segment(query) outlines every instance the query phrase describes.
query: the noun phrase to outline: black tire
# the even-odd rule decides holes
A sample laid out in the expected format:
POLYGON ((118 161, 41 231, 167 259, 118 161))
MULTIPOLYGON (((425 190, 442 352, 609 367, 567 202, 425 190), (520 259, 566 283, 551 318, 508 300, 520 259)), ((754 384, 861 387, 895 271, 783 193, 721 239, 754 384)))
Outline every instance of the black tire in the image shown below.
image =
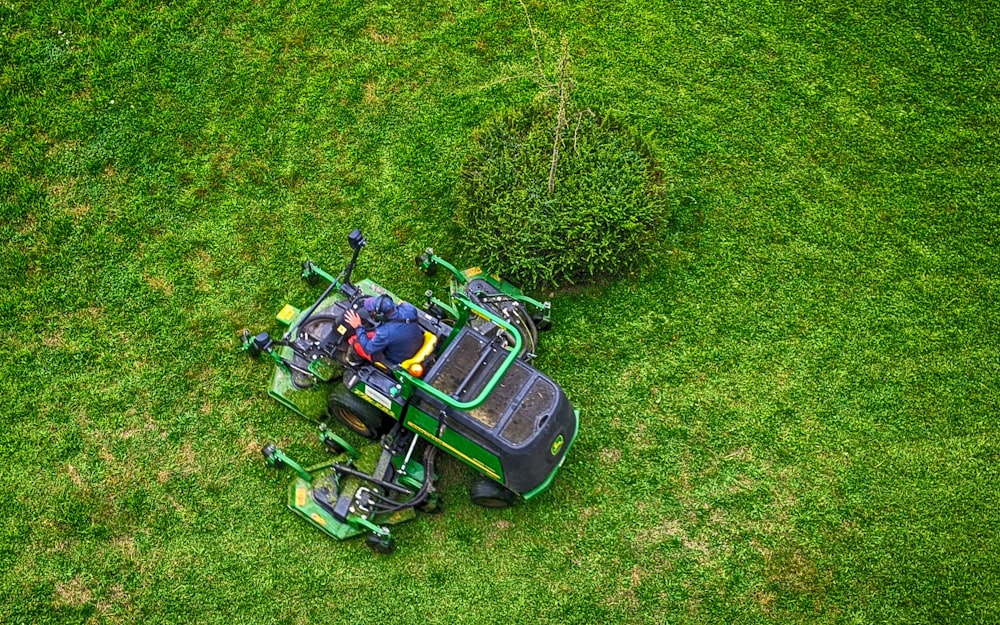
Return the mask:
POLYGON ((470 497, 473 503, 482 507, 498 509, 506 508, 510 506, 514 503, 516 496, 514 492, 499 484, 487 478, 479 478, 470 485, 470 497))
POLYGON ((262 447, 261 452, 268 464, 274 468, 279 469, 283 468, 286 464, 276 455, 277 447, 272 443, 267 443, 262 447))
POLYGON ((436 273, 437 265, 430 263, 430 258, 428 254, 423 254, 416 257, 415 262, 418 268, 427 276, 432 276, 436 273))
POLYGON ((347 428, 363 437, 373 440, 377 440, 391 428, 393 420, 388 416, 355 395, 341 384, 337 384, 328 399, 328 412, 347 428))
POLYGON ((309 286, 315 286, 319 281, 319 276, 315 273, 313 264, 310 260, 306 260, 303 264, 303 277, 309 286))
POLYGON ((538 330, 534 321, 527 313, 524 309, 522 305, 518 304, 511 307, 508 311, 510 316, 509 321, 521 332, 524 345, 522 354, 533 354, 537 351, 538 337, 538 330))
POLYGON ((391 537, 384 537, 373 533, 368 535, 366 538, 366 544, 371 550, 379 554, 388 555, 394 552, 396 547, 394 539, 391 537))
POLYGON ((323 442, 328 452, 334 455, 339 455, 345 453, 345 448, 337 442, 329 439, 324 439, 323 442))
POLYGON ((249 358, 253 360, 258 360, 260 357, 260 351, 254 342, 249 330, 244 329, 241 334, 241 346, 246 352, 249 358))

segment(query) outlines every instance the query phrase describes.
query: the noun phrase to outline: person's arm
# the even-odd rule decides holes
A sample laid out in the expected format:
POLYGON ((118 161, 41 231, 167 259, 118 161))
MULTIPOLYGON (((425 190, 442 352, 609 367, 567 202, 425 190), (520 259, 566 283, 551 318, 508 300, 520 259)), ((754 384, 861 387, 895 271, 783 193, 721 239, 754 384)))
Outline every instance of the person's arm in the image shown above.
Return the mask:
POLYGON ((389 337, 382 327, 376 328, 374 337, 370 339, 364 328, 359 326, 355 331, 355 335, 359 344, 366 353, 373 356, 385 350, 389 343, 389 337))
POLYGON ((389 345, 389 337, 383 326, 376 328, 374 337, 369 339, 368 335, 362 324, 360 316, 353 310, 348 310, 345 315, 344 319, 347 324, 354 328, 356 340, 367 354, 373 355, 384 350, 389 345))

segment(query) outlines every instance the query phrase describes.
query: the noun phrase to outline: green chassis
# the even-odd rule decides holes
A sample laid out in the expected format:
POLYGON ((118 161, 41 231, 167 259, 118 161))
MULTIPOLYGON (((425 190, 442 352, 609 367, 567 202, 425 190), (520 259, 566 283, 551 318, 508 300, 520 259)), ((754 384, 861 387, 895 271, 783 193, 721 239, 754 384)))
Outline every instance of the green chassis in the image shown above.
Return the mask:
POLYGON ((579 417, 557 385, 529 365, 537 344, 537 330, 550 326, 550 305, 526 296, 514 286, 477 268, 460 271, 428 249, 416 262, 427 275, 443 266, 450 274, 448 303, 428 292, 419 323, 438 340, 423 379, 400 367, 378 367, 353 359, 346 338, 351 332, 341 319, 348 308, 358 309, 364 297, 392 293, 367 279, 353 284, 349 278, 365 240, 357 230, 349 238, 355 256, 337 278, 306 261, 302 276, 312 284, 323 278, 330 286, 307 311, 285 306, 276 318, 288 328, 279 341, 264 333, 253 337, 244 332, 243 348, 253 356, 268 354, 276 364, 268 394, 288 409, 311 420, 325 420, 333 391, 341 384, 395 424, 380 449, 357 452, 322 427, 321 440, 339 456, 333 461, 305 468, 272 446, 264 452, 272 466, 293 466, 298 476, 289 489, 289 507, 319 529, 338 539, 369 533, 369 546, 378 551, 391 551, 393 543, 387 526, 413 518, 413 508, 435 508, 433 456, 438 449, 463 461, 494 482, 502 493, 528 501, 548 488, 577 436, 579 417), (316 501, 316 493, 335 495, 337 504, 316 501), (364 497, 376 497, 382 506, 365 505, 364 497), (428 448, 423 455, 415 454, 418 446, 428 448))

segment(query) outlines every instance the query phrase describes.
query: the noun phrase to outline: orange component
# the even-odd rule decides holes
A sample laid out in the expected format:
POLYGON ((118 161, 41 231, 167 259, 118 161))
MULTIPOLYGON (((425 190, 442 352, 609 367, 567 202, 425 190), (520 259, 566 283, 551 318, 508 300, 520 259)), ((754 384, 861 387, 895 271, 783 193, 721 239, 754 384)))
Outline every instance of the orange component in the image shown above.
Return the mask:
POLYGON ((409 373, 415 377, 420 378, 424 374, 424 369, 421 363, 415 363, 409 366, 409 373))

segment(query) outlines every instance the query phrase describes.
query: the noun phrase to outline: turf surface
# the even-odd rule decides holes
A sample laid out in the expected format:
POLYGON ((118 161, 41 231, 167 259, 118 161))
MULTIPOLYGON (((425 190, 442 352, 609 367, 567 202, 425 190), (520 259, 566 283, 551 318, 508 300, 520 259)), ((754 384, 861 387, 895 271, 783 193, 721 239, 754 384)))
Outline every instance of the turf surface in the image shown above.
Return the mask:
POLYGON ((267 368, 249 365, 236 348, 241 328, 267 329, 280 305, 316 295, 296 277, 305 257, 334 269, 346 259, 345 233, 360 226, 371 241, 357 271, 416 301, 433 283, 412 271, 412 257, 428 246, 459 265, 470 264, 454 216, 456 178, 476 126, 539 95, 533 43, 520 3, 425 3, 10 0, 0 3, 0 449, 0 621, 12 623, 528 623, 991 623, 1000 620, 996 413, 1000 367, 998 134, 1000 107, 997 11, 988 2, 527 2, 545 67, 553 66, 562 32, 570 43, 576 103, 614 113, 654 143, 669 178, 676 218, 650 262, 601 285, 553 293, 555 329, 543 338, 538 366, 560 382, 582 413, 582 434, 553 489, 529 504, 498 512, 473 508, 464 493, 472 472, 454 463, 443 465, 446 512, 398 528, 399 550, 389 559, 321 536, 283 508, 287 475, 266 468, 257 450, 270 439, 303 456, 323 458, 310 427, 266 398, 267 368))

